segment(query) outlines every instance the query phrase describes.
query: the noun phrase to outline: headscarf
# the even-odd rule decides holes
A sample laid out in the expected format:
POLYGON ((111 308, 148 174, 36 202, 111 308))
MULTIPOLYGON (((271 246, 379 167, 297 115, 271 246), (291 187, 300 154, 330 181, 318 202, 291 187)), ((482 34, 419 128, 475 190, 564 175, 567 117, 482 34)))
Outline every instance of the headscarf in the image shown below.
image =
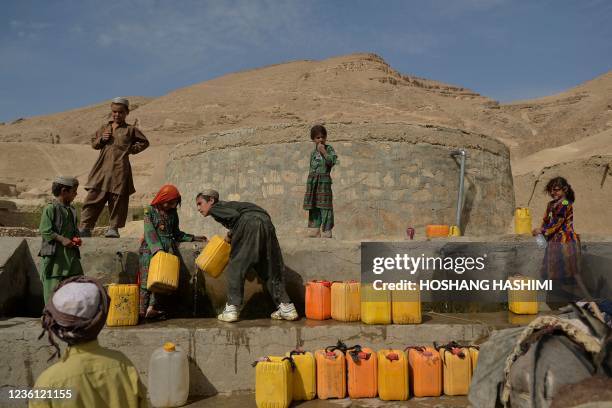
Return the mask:
POLYGON ((95 340, 105 324, 108 311, 109 300, 105 288, 96 280, 82 275, 66 279, 60 283, 47 303, 43 311, 42 322, 43 331, 38 338, 42 338, 46 332, 48 336, 49 343, 56 349, 48 361, 60 356, 60 349, 55 341, 54 336, 71 345, 95 340))
POLYGON ((152 206, 158 205, 167 202, 177 199, 182 198, 178 190, 174 185, 170 184, 165 184, 167 185, 163 185, 151 203, 152 206))

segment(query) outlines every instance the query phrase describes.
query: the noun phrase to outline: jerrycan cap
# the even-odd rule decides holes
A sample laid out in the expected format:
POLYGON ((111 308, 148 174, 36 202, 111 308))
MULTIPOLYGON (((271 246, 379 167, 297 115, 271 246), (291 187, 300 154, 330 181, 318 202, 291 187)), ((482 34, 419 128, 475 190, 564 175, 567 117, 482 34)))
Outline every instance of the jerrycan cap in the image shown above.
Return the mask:
POLYGON ((174 343, 170 342, 166 342, 163 347, 164 351, 168 352, 172 352, 176 351, 176 347, 174 343))
POLYGON ((396 353, 388 353, 386 356, 387 359, 391 361, 398 361, 399 359, 399 355, 396 353))

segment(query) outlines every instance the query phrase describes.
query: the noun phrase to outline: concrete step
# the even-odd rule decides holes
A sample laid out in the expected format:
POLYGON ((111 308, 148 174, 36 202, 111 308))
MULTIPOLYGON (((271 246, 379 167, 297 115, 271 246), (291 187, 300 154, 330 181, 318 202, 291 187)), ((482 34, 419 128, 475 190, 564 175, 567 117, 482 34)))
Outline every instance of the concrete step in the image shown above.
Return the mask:
MULTIPOLYGON (((352 400, 348 398, 340 399, 321 400, 317 399, 310 401, 294 401, 290 407, 311 408, 361 408, 382 407, 393 408, 397 407, 416 408, 456 408, 469 406, 468 400, 466 396, 442 396, 437 398, 415 398, 413 397, 406 401, 382 401, 379 399, 360 399, 352 400)), ((255 395, 251 393, 245 394, 219 395, 201 399, 191 399, 185 407, 194 408, 256 408, 255 399, 255 395)))
MULTIPOLYGON (((99 339, 102 346, 119 350, 126 354, 136 366, 146 385, 149 359, 153 351, 168 341, 175 342, 186 350, 190 358, 190 394, 196 396, 209 396, 221 393, 254 392, 255 376, 251 363, 260 357, 270 355, 281 355, 299 346, 310 351, 333 345, 340 339, 351 345, 359 344, 377 349, 392 347, 403 348, 409 345, 418 345, 456 341, 476 342, 487 337, 494 328, 510 327, 507 312, 469 314, 425 315, 423 325, 367 325, 359 323, 345 323, 333 321, 315 321, 303 319, 296 322, 280 322, 269 320, 246 320, 233 324, 219 322, 215 319, 178 319, 130 327, 106 328, 101 332, 99 339)), ((0 354, 0 375, 4 387, 21 387, 31 386, 40 373, 48 366, 47 360, 52 353, 52 348, 47 346, 47 339, 36 340, 41 331, 39 319, 25 318, 14 318, 0 321, 0 349, 10 351, 0 354)))
MULTIPOLYGON (((330 239, 283 238, 281 243, 286 269, 286 284, 288 293, 301 314, 304 310, 304 283, 314 279, 343 280, 360 280, 361 242, 330 239)), ((0 237, 0 278, 0 282, 6 282, 0 295, 0 316, 15 316, 36 315, 32 310, 40 311, 42 302, 42 286, 38 277, 40 238, 22 238, 0 237), (21 313, 15 311, 17 303, 28 305, 29 309, 21 313)), ((416 254, 437 255, 448 242, 488 242, 486 249, 495 265, 486 270, 488 279, 503 279, 515 273, 524 273, 528 268, 540 268, 542 251, 537 249, 531 238, 501 236, 495 241, 488 241, 484 238, 461 237, 454 239, 437 239, 429 241, 408 241, 400 243, 403 250, 416 254)), ((81 249, 82 263, 86 275, 99 279, 103 284, 136 282, 139 240, 132 238, 109 239, 99 238, 85 238, 81 249)), ((195 317, 213 317, 225 304, 227 289, 226 278, 222 275, 216 280, 196 270, 195 259, 201 250, 201 243, 182 243, 180 249, 183 265, 183 270, 176 303, 180 316, 189 317, 194 316, 194 297, 198 299, 195 317)), ((599 287, 597 296, 605 297, 606 293, 612 293, 612 288, 606 278, 608 271, 607 266, 612 258, 612 245, 583 242, 582 257, 591 274, 583 277, 588 287, 599 287)), ((254 274, 248 274, 245 286, 245 303, 242 315, 249 318, 266 318, 273 309, 272 303, 254 274)))

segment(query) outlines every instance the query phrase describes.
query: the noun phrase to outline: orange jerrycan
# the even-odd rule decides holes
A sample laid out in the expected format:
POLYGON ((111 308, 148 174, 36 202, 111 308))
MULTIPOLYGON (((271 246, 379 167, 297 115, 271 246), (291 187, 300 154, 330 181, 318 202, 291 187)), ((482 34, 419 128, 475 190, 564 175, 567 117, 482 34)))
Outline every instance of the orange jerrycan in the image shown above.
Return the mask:
POLYGON ((108 288, 108 293, 110 298, 110 302, 106 324, 109 326, 129 326, 138 324, 139 310, 139 287, 135 284, 111 284, 108 288))
POLYGON ((524 234, 531 235, 532 229, 532 221, 529 208, 524 207, 520 207, 515 209, 515 215, 514 224, 515 234, 524 234))
POLYGON ((429 238, 444 237, 448 237, 450 232, 450 226, 448 225, 426 225, 426 236, 429 238))
POLYGON ((152 292, 159 293, 166 293, 174 291, 178 288, 180 262, 177 256, 159 250, 152 258, 150 262, 147 283, 147 289, 152 292))
POLYGON ((407 347, 408 354, 409 374, 409 378, 412 390, 412 394, 416 397, 436 397, 441 395, 442 389, 442 363, 439 353, 432 347, 407 347))
POLYGON ((372 286, 372 284, 365 284, 361 285, 361 321, 367 324, 390 324, 392 320, 391 313, 391 292, 388 290, 375 290, 372 286))
POLYGON ((392 321, 396 324, 416 324, 421 323, 422 320, 421 311, 420 292, 418 288, 414 290, 395 290, 391 291, 392 307, 392 321))
POLYGON ((196 265, 202 270, 212 277, 217 278, 223 271, 228 263, 231 250, 231 245, 218 235, 214 235, 203 249, 200 255, 196 259, 196 265))
POLYGON ((256 404, 258 408, 288 408, 292 400, 293 381, 292 362, 288 357, 274 357, 266 357, 254 363, 256 370, 256 404))
POLYGON ((473 376, 477 366, 479 354, 479 346, 477 346, 471 345, 473 346, 468 346, 468 348, 471 364, 471 372, 473 378, 473 376))
POLYGON ((371 349, 366 347, 362 348, 358 345, 348 350, 346 357, 348 380, 348 393, 350 398, 373 398, 377 396, 378 382, 377 384, 378 370, 377 366, 378 360, 376 353, 371 349))
MULTIPOLYGON (((510 311, 516 314, 538 314, 538 304, 537 291, 521 290, 508 289, 508 307, 510 311)), ((522 276, 513 276, 508 278, 508 281, 512 284, 520 284, 524 282, 526 284, 534 279, 522 276)))
POLYGON ((348 281, 346 282, 333 282, 331 286, 331 315, 332 319, 340 321, 360 321, 360 283, 355 281, 348 281))
POLYGON ((317 320, 325 320, 331 318, 331 282, 327 281, 311 281, 306 284, 305 299, 305 314, 308 319, 317 320))
POLYGON ((294 350, 286 354, 293 360, 295 367, 293 374, 293 400, 299 401, 310 400, 314 399, 316 395, 316 367, 314 355, 312 353, 299 350, 294 350))
POLYGON ((387 349, 378 351, 378 389, 379 399, 387 401, 396 400, 398 401, 407 400, 409 395, 408 366, 406 354, 400 350, 387 349))
POLYGON ((317 386, 317 394, 319 399, 341 398, 345 398, 346 394, 346 368, 345 357, 343 352, 332 347, 327 349, 315 351, 317 386))
POLYGON ((452 396, 463 395, 467 395, 469 391, 469 387, 471 380, 472 369, 471 364, 470 354, 467 348, 461 347, 455 343, 451 343, 441 347, 439 351, 442 360, 443 372, 444 394, 452 396))

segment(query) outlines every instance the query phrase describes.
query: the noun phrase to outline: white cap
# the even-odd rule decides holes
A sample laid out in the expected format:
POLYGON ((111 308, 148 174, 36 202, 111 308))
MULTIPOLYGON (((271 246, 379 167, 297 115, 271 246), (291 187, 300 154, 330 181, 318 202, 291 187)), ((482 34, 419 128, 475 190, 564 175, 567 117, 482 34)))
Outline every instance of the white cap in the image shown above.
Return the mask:
POLYGON ((69 315, 81 317, 86 319, 90 319, 94 317, 98 311, 100 303, 100 293, 97 285, 92 283, 80 282, 73 282, 65 285, 55 292, 52 298, 53 304, 58 311, 69 315))
POLYGON ((111 103, 116 104, 120 104, 126 106, 126 108, 129 108, 129 102, 127 98, 121 97, 117 97, 113 99, 112 99, 111 103))
POLYGON ((74 178, 75 177, 62 176, 58 176, 52 181, 55 183, 60 184, 64 186, 74 187, 75 185, 79 185, 78 179, 74 178))

